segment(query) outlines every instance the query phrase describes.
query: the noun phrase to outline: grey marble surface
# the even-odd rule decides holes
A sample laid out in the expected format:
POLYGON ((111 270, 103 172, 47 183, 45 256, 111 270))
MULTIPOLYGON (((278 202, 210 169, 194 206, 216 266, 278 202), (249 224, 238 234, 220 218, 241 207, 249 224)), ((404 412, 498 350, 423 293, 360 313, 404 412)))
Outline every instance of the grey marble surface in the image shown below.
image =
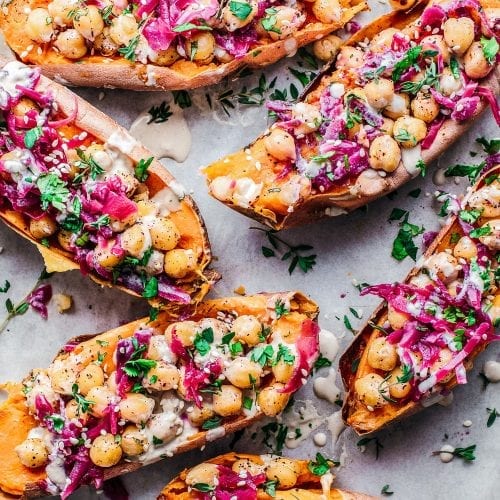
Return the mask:
MULTIPOLYGON (((411 211, 410 221, 435 231, 439 226, 433 194, 438 188, 433 182, 432 173, 439 165, 432 165, 429 174, 404 186, 392 200, 384 198, 350 215, 329 219, 310 226, 287 231, 282 235, 288 242, 313 244, 317 259, 316 267, 305 275, 298 271, 289 276, 286 264, 274 258, 267 259, 262 256, 263 234, 248 228, 257 224, 230 210, 209 197, 199 167, 250 142, 266 125, 266 111, 261 107, 242 107, 231 111, 231 118, 216 104, 214 112, 194 105, 185 112, 193 137, 192 150, 183 165, 167 159, 164 164, 193 195, 205 219, 216 258, 213 266, 224 276, 210 296, 230 295, 236 287, 243 284, 248 292, 300 289, 317 301, 321 307, 320 324, 340 337, 341 350, 347 346, 353 335, 344 328, 343 315, 348 315, 354 328, 365 321, 379 300, 372 297, 360 298, 352 280, 375 284, 402 279, 414 263, 409 259, 399 263, 390 256, 392 242, 397 233, 397 224, 386 222, 394 206, 411 211), (350 306, 364 312, 360 321, 348 312, 350 306), (420 187, 423 193, 416 199, 408 196, 408 192, 420 187)), ((500 346, 492 345, 478 359, 466 386, 456 389, 452 405, 445 407, 437 405, 380 433, 378 437, 383 446, 377 460, 372 442, 363 454, 356 445, 359 438, 348 428, 337 441, 318 449, 310 439, 294 450, 285 449, 283 454, 311 458, 318 453, 338 459, 344 449, 345 464, 336 472, 338 486, 377 495, 385 484, 389 484, 395 499, 417 500, 424 499, 448 500, 500 498, 500 420, 487 429, 487 408, 500 407, 500 385, 490 384, 484 391, 478 374, 485 359, 500 359, 500 346), (477 445, 475 463, 467 464, 457 459, 446 465, 430 454, 445 442, 458 446, 477 445), (464 420, 472 420, 470 429, 463 426, 464 420)), ((75 271, 54 276, 50 279, 54 292, 72 294, 75 307, 67 314, 59 315, 53 303, 49 307, 49 320, 45 321, 31 311, 12 320, 0 337, 0 381, 22 378, 31 368, 46 366, 67 339, 78 334, 102 331, 147 314, 145 303, 114 290, 102 289, 75 271)), ((0 225, 0 285, 6 278, 13 284, 7 295, 0 296, 0 309, 8 296, 15 303, 29 291, 44 265, 36 249, 5 226, 0 225)), ((194 451, 144 468, 123 478, 132 499, 153 499, 167 482, 182 468, 229 450, 230 436, 205 448, 204 452, 194 451)), ((128 127, 139 113, 171 97, 169 93, 136 93, 124 91, 77 89, 78 93, 128 127)), ((498 128, 488 112, 438 161, 440 167, 472 160, 469 154, 477 137, 498 135, 498 128)), ((301 87, 287 68, 299 68, 296 56, 265 71, 269 82, 275 74, 279 76, 277 87, 288 87, 292 82, 301 87)), ((339 408, 314 397, 310 381, 296 397, 296 401, 312 400, 320 415, 329 415, 339 408)), ((259 453, 267 451, 260 434, 253 440, 250 432, 235 445, 235 450, 259 453)), ((213 103, 226 86, 220 86, 193 93, 193 101, 203 104, 205 92, 210 92, 213 103)), ((464 191, 466 184, 449 179, 440 189, 459 193, 464 191)), ((228 82, 238 93, 244 84, 255 83, 261 71, 243 81, 228 82)), ((376 3, 372 12, 363 16, 363 21, 372 18, 386 7, 376 3)), ((95 498, 96 494, 84 489, 75 498, 95 498)), ((322 369, 318 375, 325 376, 328 369, 322 369)))

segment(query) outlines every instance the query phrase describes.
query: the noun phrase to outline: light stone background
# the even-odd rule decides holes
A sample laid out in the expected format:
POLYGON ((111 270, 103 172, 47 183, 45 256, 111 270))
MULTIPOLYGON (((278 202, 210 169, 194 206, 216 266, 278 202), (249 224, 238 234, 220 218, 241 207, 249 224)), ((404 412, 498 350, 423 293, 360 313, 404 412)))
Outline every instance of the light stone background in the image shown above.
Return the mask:
MULTIPOLYGON (((478 136, 498 137, 498 128, 488 112, 434 164, 425 178, 418 178, 402 188, 392 201, 385 198, 370 205, 368 209, 285 232, 281 236, 290 242, 312 244, 317 255, 317 266, 305 276, 299 269, 289 277, 286 264, 275 258, 265 259, 261 253, 261 245, 266 244, 263 233, 250 230, 256 223, 232 211, 209 197, 198 168, 247 144, 265 128, 267 118, 265 108, 243 107, 228 119, 220 108, 207 113, 194 106, 184 112, 194 138, 190 155, 182 165, 168 159, 164 164, 193 195, 205 219, 212 244, 215 268, 224 276, 210 296, 231 295, 236 287, 244 285, 248 293, 299 288, 317 301, 321 307, 320 324, 340 337, 341 351, 350 341, 353 335, 345 329, 342 319, 346 313, 355 328, 365 321, 378 302, 374 297, 360 298, 352 280, 374 283, 400 281, 413 265, 409 258, 399 264, 390 255, 392 242, 397 233, 397 223, 387 223, 388 216, 395 206, 411 211, 410 221, 435 231, 439 226, 433 194, 437 188, 432 179, 433 170, 460 162, 471 163, 469 151, 478 149, 474 142, 478 136), (351 306, 363 312, 363 319, 359 321, 348 312, 351 306), (418 199, 408 197, 406 193, 418 187, 423 191, 418 199)), ((500 345, 492 345, 478 359, 466 386, 457 388, 453 402, 448 408, 437 405, 377 435, 383 447, 377 461, 372 442, 363 454, 356 445, 359 438, 348 428, 334 446, 329 435, 327 446, 318 449, 309 438, 298 450, 283 449, 285 455, 312 458, 318 451, 337 460, 345 447, 345 465, 337 471, 337 486, 379 496, 382 486, 389 483, 394 499, 417 500, 425 499, 448 500, 500 498, 500 419, 490 428, 486 428, 487 408, 500 408, 500 385, 490 384, 485 391, 478 375, 484 361, 490 359, 500 360, 500 345), (475 463, 469 464, 457 459, 446 465, 430 454, 445 442, 458 446, 477 445, 475 463), (465 429, 463 422, 470 419, 473 426, 465 429)), ((71 294, 75 305, 69 313, 59 316, 52 302, 49 307, 49 321, 44 321, 32 311, 12 320, 0 337, 0 381, 21 379, 32 367, 45 367, 68 338, 81 334, 103 331, 147 314, 145 303, 114 290, 101 288, 75 271, 55 276, 50 279, 54 292, 71 294)), ((41 257, 32 245, 2 225, 0 229, 0 286, 6 278, 13 284, 7 295, 0 295, 0 309, 6 314, 3 303, 8 296, 16 303, 31 289, 43 266, 41 257)), ((230 436, 206 447, 150 466, 123 478, 132 499, 153 499, 170 479, 183 468, 229 450, 230 436)), ((170 93, 137 93, 115 90, 77 89, 78 93, 128 128, 138 114, 171 97, 170 93)), ((266 71, 269 80, 279 74, 279 89, 297 81, 286 70, 290 66, 298 68, 298 58, 288 59, 266 71)), ((314 397, 311 380, 296 396, 296 401, 313 400, 318 412, 325 417, 339 408, 314 397)), ((262 453, 266 451, 260 433, 254 441, 249 433, 236 444, 235 451, 262 453)), ((466 183, 449 179, 441 189, 458 193, 465 191, 466 183)), ((228 83, 237 92, 246 84, 255 83, 261 71, 256 71, 251 78, 228 83)), ((380 14, 387 6, 372 1, 372 12, 362 16, 363 22, 380 14)), ((207 90, 214 98, 226 87, 220 86, 192 94, 201 103, 207 90)), ((84 488, 74 498, 96 498, 96 494, 84 488)), ((329 369, 323 368, 318 375, 326 376, 329 369)))

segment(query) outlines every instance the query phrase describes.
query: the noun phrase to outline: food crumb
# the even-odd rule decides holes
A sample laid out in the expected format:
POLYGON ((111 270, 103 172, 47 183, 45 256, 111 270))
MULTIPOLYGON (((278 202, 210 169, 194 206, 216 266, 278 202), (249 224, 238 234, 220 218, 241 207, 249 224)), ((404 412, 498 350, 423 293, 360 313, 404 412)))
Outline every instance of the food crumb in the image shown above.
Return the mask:
POLYGON ((472 425, 472 421, 470 420, 466 420, 463 422, 463 426, 468 428, 469 427, 473 426, 472 425))
POLYGON ((101 101, 104 99, 105 95, 105 93, 104 92, 100 92, 98 96, 98 100, 101 101))
POLYGON ((453 453, 456 449, 454 447, 448 444, 446 444, 441 447, 439 455, 440 459, 443 463, 448 463, 452 461, 454 457, 453 453))
POLYGON ((54 299, 57 309, 60 314, 62 314, 68 310, 71 309, 72 305, 72 296, 64 294, 55 294, 54 299))
POLYGON ((321 447, 325 446, 327 441, 327 437, 325 433, 321 432, 319 432, 313 436, 313 441, 316 446, 321 447))
POLYGON ((233 290, 236 294, 244 296, 245 294, 246 296, 246 290, 244 286, 242 285, 240 285, 233 290))

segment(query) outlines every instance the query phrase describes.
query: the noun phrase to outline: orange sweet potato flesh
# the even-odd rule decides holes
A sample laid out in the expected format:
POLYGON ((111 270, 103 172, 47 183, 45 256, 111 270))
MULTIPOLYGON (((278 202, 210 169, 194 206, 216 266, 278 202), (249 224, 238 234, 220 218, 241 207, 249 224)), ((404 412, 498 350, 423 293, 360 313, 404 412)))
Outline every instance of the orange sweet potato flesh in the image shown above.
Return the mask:
POLYGON ((132 63, 120 56, 105 57, 98 55, 87 55, 76 61, 68 59, 52 49, 50 44, 37 44, 27 36, 24 27, 28 16, 26 8, 46 7, 51 0, 11 0, 0 13, 0 28, 3 33, 7 43, 23 62, 39 65, 46 76, 78 86, 113 87, 137 90, 162 90, 189 89, 217 83, 227 75, 244 66, 266 66, 288 55, 299 47, 315 41, 342 27, 359 12, 368 8, 364 0, 341 0, 342 12, 340 20, 330 24, 321 23, 313 16, 310 7, 305 25, 294 34, 293 38, 273 42, 269 39, 264 39, 246 55, 223 64, 212 63, 204 64, 181 59, 168 67, 157 66, 153 64, 132 63), (28 47, 33 48, 26 53, 28 47))
MULTIPOLYGON (((25 440, 30 430, 39 424, 30 415, 26 406, 21 383, 7 383, 0 387, 8 393, 9 398, 0 405, 0 496, 5 493, 26 498, 40 496, 46 494, 36 483, 46 477, 44 470, 33 471, 25 467, 20 463, 14 448, 25 440)), ((264 293, 243 297, 239 296, 205 301, 193 306, 192 313, 189 319, 195 321, 205 318, 216 318, 219 312, 228 313, 235 311, 240 315, 248 314, 256 316, 262 322, 269 321, 269 299, 278 297, 282 301, 290 300, 291 315, 295 320, 294 331, 299 332, 303 321, 317 319, 318 309, 316 304, 299 292, 281 292, 273 294, 264 293)), ((106 353, 102 367, 108 375, 115 370, 113 354, 120 339, 131 337, 139 326, 148 322, 148 318, 143 318, 97 335, 82 336, 68 341, 77 344, 72 353, 79 355, 79 362, 83 368, 97 358, 98 352, 102 354, 106 353)), ((251 417, 236 417, 224 424, 226 435, 249 425, 264 415, 258 413, 251 417)), ((105 470, 105 480, 140 468, 142 464, 138 462, 122 462, 117 465, 105 470)), ((175 452, 179 453, 203 446, 206 442, 206 430, 189 437, 189 441, 179 446, 175 452)), ((178 320, 175 311, 161 311, 156 321, 148 323, 150 327, 164 330, 168 324, 178 320)), ((55 359, 62 360, 70 354, 62 349, 55 359)))
MULTIPOLYGON (((264 224, 279 230, 309 223, 325 217, 327 209, 333 209, 339 214, 349 212, 385 195, 407 182, 412 178, 401 162, 392 174, 375 180, 369 186, 357 185, 355 179, 349 179, 324 192, 311 193, 307 191, 301 191, 300 196, 290 207, 279 198, 281 187, 289 180, 290 175, 277 175, 288 169, 286 161, 278 160, 267 152, 264 142, 265 136, 269 134, 268 130, 253 142, 239 151, 230 154, 203 168, 208 183, 221 176, 227 176, 235 180, 245 177, 252 179, 256 184, 263 183, 260 195, 251 207, 247 208, 237 205, 230 200, 223 202, 229 207, 264 224), (356 183, 356 193, 352 194, 351 189, 356 183)), ((344 45, 353 45, 366 39, 370 40, 378 33, 390 27, 402 29, 418 19, 430 0, 419 1, 409 12, 398 10, 380 17, 365 26, 349 39, 344 45)), ((441 154, 470 127, 475 117, 487 108, 487 102, 481 102, 473 118, 460 123, 449 119, 445 121, 431 147, 422 151, 422 159, 427 165, 441 154)), ((304 91, 300 100, 313 105, 317 103, 324 88, 334 82, 342 82, 349 88, 356 86, 355 82, 347 81, 333 61, 324 67, 320 74, 314 79, 304 91)), ((496 68, 480 84, 489 87, 496 95, 500 90, 500 69, 496 68)), ((490 17, 494 19, 500 6, 499 0, 482 0, 481 5, 490 11, 490 17)), ((307 152, 302 150, 303 154, 308 158, 307 152)), ((296 173, 294 168, 291 173, 296 173)))
MULTIPOLYGON (((367 357, 370 345, 384 333, 370 326, 374 324, 381 326, 387 321, 387 307, 382 303, 374 312, 348 348, 340 358, 339 366, 346 393, 342 412, 345 423, 350 426, 360 435, 368 434, 379 430, 401 419, 409 416, 425 408, 418 402, 410 401, 404 404, 397 404, 391 402, 370 412, 365 405, 358 400, 354 388, 355 381, 370 373, 378 372, 367 364, 367 357), (357 369, 352 368, 358 363, 357 369)), ((453 249, 456 243, 456 239, 451 240, 454 233, 464 235, 455 215, 443 228, 424 254, 424 258, 447 249, 453 249)), ((467 370, 472 368, 475 357, 487 347, 482 343, 464 363, 467 370)), ((487 176, 500 173, 500 165, 485 174, 475 185, 470 193, 474 192, 484 185, 484 181, 487 176)), ((458 384, 454 375, 451 380, 440 386, 445 390, 451 390, 458 384)), ((420 268, 414 268, 405 279, 405 283, 420 272, 420 268)), ((378 373, 383 376, 383 371, 378 373)))
MULTIPOLYGON (((320 484, 320 477, 311 473, 308 468, 308 461, 296 459, 295 463, 299 472, 296 486, 289 490, 280 490, 278 484, 275 498, 270 496, 262 490, 257 491, 257 500, 269 500, 272 498, 279 500, 291 500, 300 498, 300 500, 367 500, 374 498, 367 495, 336 489, 331 489, 328 496, 325 496, 320 484)), ((158 500, 194 500, 200 498, 194 493, 189 491, 185 481, 189 468, 182 472, 163 489, 158 497, 158 500)), ((259 464, 264 463, 260 456, 242 453, 234 453, 232 452, 216 457, 204 463, 208 463, 230 467, 239 459, 247 459, 259 464)))

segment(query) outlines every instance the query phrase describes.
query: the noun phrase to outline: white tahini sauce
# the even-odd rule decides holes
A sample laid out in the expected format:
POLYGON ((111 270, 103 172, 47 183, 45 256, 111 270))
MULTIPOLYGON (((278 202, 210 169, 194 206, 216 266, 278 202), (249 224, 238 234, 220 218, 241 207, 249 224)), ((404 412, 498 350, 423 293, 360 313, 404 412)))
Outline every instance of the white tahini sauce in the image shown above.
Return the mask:
POLYGON ((336 373, 334 369, 330 367, 327 377, 315 377, 313 384, 313 389, 315 394, 318 398, 323 399, 333 404, 340 398, 341 389, 336 385, 336 373))
POLYGON ((0 105, 3 107, 7 105, 9 96, 12 97, 17 97, 21 92, 15 87, 18 85, 29 87, 35 71, 31 68, 17 61, 11 61, 4 66, 0 71, 0 105))
POLYGON ((321 447, 325 446, 327 442, 327 438, 326 434, 322 432, 317 432, 313 437, 313 441, 316 446, 321 447))
POLYGON ((327 419, 327 427, 331 434, 332 441, 332 445, 335 445, 340 435, 344 431, 345 427, 343 422, 341 409, 330 415, 327 419))
POLYGON ((454 457, 453 453, 456 449, 454 447, 448 444, 446 444, 441 447, 439 455, 440 459, 443 463, 448 463, 452 461, 454 457))
POLYGON ((339 348, 339 343, 337 337, 331 332, 327 330, 322 329, 319 334, 319 338, 320 350, 321 354, 330 361, 333 362, 338 352, 339 348))
POLYGON ((185 161, 190 151, 192 142, 190 130, 184 117, 182 109, 174 104, 170 103, 170 109, 173 113, 166 121, 159 123, 150 122, 152 116, 147 112, 141 113, 132 124, 130 128, 130 133, 134 137, 153 153, 158 158, 170 158, 178 162, 185 161))
POLYGON ((285 445, 290 449, 295 449, 304 441, 309 437, 311 433, 319 427, 324 421, 323 416, 319 415, 312 401, 308 400, 296 402, 301 406, 296 410, 295 408, 290 411, 278 417, 278 421, 280 421, 288 427, 288 434, 285 440, 285 445), (296 431, 298 429, 298 434, 296 431))
POLYGON ((445 184, 446 183, 445 170, 446 169, 438 168, 434 173, 432 178, 433 182, 436 186, 441 186, 445 184))
POLYGON ((107 141, 108 145, 117 149, 126 155, 129 155, 137 144, 137 142, 126 130, 119 129, 110 135, 107 141))
POLYGON ((413 178, 421 173, 421 169, 416 166, 421 158, 421 149, 420 144, 412 148, 401 148, 402 162, 404 167, 413 178))
POLYGON ((493 360, 489 360, 484 363, 483 372, 488 381, 494 383, 500 382, 500 362, 499 362, 493 360))

